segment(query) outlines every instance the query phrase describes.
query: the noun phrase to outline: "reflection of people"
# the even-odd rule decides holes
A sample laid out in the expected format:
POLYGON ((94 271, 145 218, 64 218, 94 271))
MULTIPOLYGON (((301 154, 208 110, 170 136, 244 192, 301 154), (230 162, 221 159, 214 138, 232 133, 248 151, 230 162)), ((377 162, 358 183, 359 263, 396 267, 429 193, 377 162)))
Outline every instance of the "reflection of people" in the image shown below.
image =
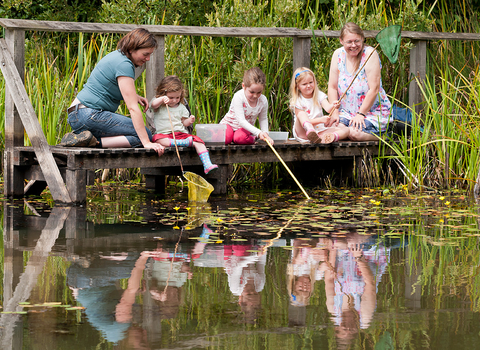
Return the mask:
POLYGON ((361 28, 355 24, 350 22, 345 24, 340 33, 340 41, 343 46, 334 52, 331 62, 328 89, 328 97, 330 101, 338 100, 346 92, 340 103, 339 109, 334 112, 328 126, 337 124, 341 127, 350 127, 349 139, 356 141, 378 140, 376 136, 386 131, 390 113, 391 104, 382 86, 381 77, 381 65, 379 56, 373 48, 364 44, 365 37, 361 28), (360 72, 349 89, 347 89, 359 69, 366 61, 372 51, 374 51, 370 58, 360 72))
POLYGON ((228 112, 220 122, 227 125, 225 144, 229 144, 233 141, 236 144, 240 144, 247 145, 254 144, 257 137, 262 140, 267 139, 273 145, 273 141, 268 135, 268 100, 262 93, 265 87, 266 81, 265 75, 260 68, 255 67, 246 71, 243 78, 242 89, 235 93, 228 112), (254 126, 257 119, 259 119, 260 129, 254 126))
POLYGON ((157 46, 156 37, 145 29, 137 28, 126 35, 118 42, 117 50, 110 53, 101 59, 92 72, 88 80, 68 109, 68 122, 74 131, 65 135, 62 139, 61 145, 68 146, 97 146, 105 148, 116 147, 142 147, 154 149, 159 155, 163 154, 164 146, 151 142, 151 134, 144 124, 142 112, 138 105, 142 105, 146 110, 148 106, 147 98, 137 95, 135 85, 135 67, 140 67, 146 63, 157 46), (119 106, 121 100, 124 100, 131 116, 130 118, 115 113, 119 106))
POLYGON ((125 337, 125 333, 129 326, 129 323, 121 323, 116 321, 113 315, 117 304, 122 296, 123 290, 118 283, 119 279, 129 278, 130 274, 138 256, 133 254, 123 253, 97 257, 73 263, 67 270, 67 283, 72 290, 75 298, 85 309, 85 313, 90 324, 100 331, 108 342, 116 343, 125 337))
POLYGON ((319 90, 314 73, 309 69, 305 67, 301 67, 296 69, 293 75, 290 86, 290 104, 294 117, 294 121, 293 134, 296 140, 303 143, 309 142, 314 143, 329 143, 348 138, 349 129, 345 128, 331 127, 326 129, 325 124, 329 120, 328 116, 323 116, 322 106, 329 114, 336 106, 329 102, 326 94, 319 90))
POLYGON ((325 275, 325 284, 327 300, 327 309, 331 313, 336 326, 336 334, 340 347, 347 347, 356 336, 360 329, 366 329, 371 323, 376 306, 376 289, 381 278, 387 267, 389 258, 389 249, 380 244, 369 242, 356 235, 351 235, 346 240, 335 239, 326 262, 325 275))
POLYGON ((246 323, 254 323, 257 318, 257 313, 261 306, 261 300, 260 293, 263 289, 265 284, 265 276, 266 254, 260 247, 252 245, 224 245, 224 267, 228 277, 228 282, 232 294, 239 297, 239 304, 244 314, 246 323))
POLYGON ((290 298, 289 317, 289 323, 292 325, 305 325, 306 307, 310 304, 310 299, 313 293, 315 282, 323 278, 323 272, 319 267, 320 261, 324 260, 321 248, 321 242, 317 239, 301 239, 298 238, 293 241, 293 248, 290 262, 287 267, 287 290, 290 298))
POLYGON ((151 100, 150 107, 154 114, 154 120, 156 133, 153 137, 153 141, 167 147, 171 147, 175 146, 175 141, 178 147, 194 147, 202 162, 205 174, 207 174, 211 171, 219 167, 210 161, 210 156, 203 140, 196 136, 189 134, 187 128, 193 125, 196 116, 191 115, 183 103, 185 96, 185 91, 181 81, 176 75, 166 77, 161 80, 156 90, 156 96, 151 100))
MULTIPOLYGON (((244 314, 246 323, 254 323, 257 318, 257 314, 261 307, 261 297, 260 292, 264 289, 266 276, 265 277, 266 251, 263 246, 251 243, 248 244, 238 244, 214 245, 206 247, 201 255, 192 253, 192 258, 195 257, 194 264, 200 267, 223 267, 228 277, 229 288, 233 295, 238 296, 239 304, 244 314)), ((205 231, 202 235, 204 238, 205 231)), ((197 244, 202 242, 201 239, 197 244)))

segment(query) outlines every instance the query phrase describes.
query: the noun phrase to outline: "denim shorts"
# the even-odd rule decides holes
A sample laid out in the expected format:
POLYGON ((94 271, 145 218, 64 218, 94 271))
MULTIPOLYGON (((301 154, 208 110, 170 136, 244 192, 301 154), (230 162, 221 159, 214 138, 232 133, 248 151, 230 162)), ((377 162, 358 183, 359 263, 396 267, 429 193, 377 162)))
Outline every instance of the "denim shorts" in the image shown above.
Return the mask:
MULTIPOLYGON (((372 134, 380 136, 382 134, 381 133, 375 125, 368 120, 366 119, 364 120, 365 124, 365 127, 362 127, 362 131, 369 134, 372 134)), ((343 124, 348 127, 349 127, 350 119, 348 119, 344 117, 340 117, 339 120, 339 122, 343 124)))
MULTIPOLYGON (((99 110, 88 108, 81 108, 73 111, 68 114, 68 122, 75 133, 79 133, 88 129, 101 143, 101 137, 121 136, 125 136, 132 147, 141 147, 143 146, 136 132, 131 118, 115 113, 108 111, 99 110)), ((150 140, 153 138, 150 130, 146 128, 147 133, 150 140)))

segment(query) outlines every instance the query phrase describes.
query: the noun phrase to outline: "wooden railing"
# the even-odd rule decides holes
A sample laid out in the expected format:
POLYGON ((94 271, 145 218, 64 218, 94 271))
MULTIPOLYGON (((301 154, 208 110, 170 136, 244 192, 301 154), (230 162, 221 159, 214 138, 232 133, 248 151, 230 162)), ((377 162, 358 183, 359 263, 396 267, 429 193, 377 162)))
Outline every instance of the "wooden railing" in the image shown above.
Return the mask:
MULTIPOLYGON (((5 37, 2 41, 2 73, 10 74, 8 87, 5 99, 5 119, 4 192, 9 195, 22 195, 24 190, 22 181, 14 180, 18 177, 16 173, 14 148, 24 146, 24 130, 26 130, 36 150, 37 158, 42 158, 46 164, 42 169, 49 185, 65 186, 59 182, 59 172, 52 170, 50 175, 45 174, 46 170, 57 166, 46 149, 48 145, 39 125, 24 125, 38 122, 22 86, 24 77, 25 61, 25 31, 81 32, 86 33, 127 33, 138 27, 146 28, 155 35, 159 47, 146 65, 146 88, 148 101, 154 96, 155 86, 164 75, 165 57, 165 35, 209 36, 214 37, 289 37, 293 39, 293 68, 301 66, 310 66, 311 48, 312 37, 320 38, 339 38, 340 31, 306 30, 291 28, 198 27, 186 26, 138 25, 120 24, 63 22, 10 19, 0 19, 0 23, 5 29, 5 37), (10 65, 16 68, 19 74, 13 70, 3 70, 6 61, 10 65), (17 110, 23 111, 21 116, 17 110)), ((422 100, 419 86, 426 77, 426 55, 427 42, 431 40, 480 40, 480 34, 454 33, 434 33, 403 31, 401 37, 412 40, 414 46, 410 53, 410 77, 416 76, 409 85, 409 105, 413 107, 418 105, 422 100)), ((52 193, 55 199, 64 202, 70 202, 69 194, 60 188, 58 193, 52 193)), ((365 31, 365 37, 374 38, 378 31, 365 31)))

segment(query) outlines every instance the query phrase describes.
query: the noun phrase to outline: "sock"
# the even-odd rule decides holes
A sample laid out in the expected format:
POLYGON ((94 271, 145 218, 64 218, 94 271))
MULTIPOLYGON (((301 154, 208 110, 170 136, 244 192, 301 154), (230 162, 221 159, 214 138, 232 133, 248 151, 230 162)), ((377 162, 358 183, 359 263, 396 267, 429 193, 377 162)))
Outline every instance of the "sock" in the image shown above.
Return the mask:
POLYGON ((218 168, 218 165, 212 163, 210 159, 209 152, 207 151, 204 152, 199 154, 200 159, 204 167, 204 171, 206 175, 207 174, 212 170, 218 168))
POLYGON ((309 121, 305 121, 302 126, 305 130, 307 134, 311 131, 315 131, 312 124, 309 121))
MULTIPOLYGON (((189 138, 183 139, 177 139, 176 142, 177 146, 180 147, 191 147, 193 144, 193 137, 191 136, 187 137, 189 138)), ((173 147, 175 146, 175 142, 174 139, 170 139, 170 146, 173 147)))
POLYGON ((333 131, 334 138, 334 142, 337 142, 339 139, 339 137, 338 133, 334 132, 333 131))

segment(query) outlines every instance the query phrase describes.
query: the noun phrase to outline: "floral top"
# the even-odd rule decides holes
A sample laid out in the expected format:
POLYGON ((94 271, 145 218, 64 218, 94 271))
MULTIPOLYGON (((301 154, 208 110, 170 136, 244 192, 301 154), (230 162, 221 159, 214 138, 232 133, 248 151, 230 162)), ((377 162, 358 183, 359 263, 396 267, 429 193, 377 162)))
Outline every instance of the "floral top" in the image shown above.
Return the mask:
MULTIPOLYGON (((340 104, 340 116, 350 120, 355 116, 364 100, 369 88, 365 69, 363 68, 357 77, 354 84, 350 87, 340 104)), ((391 107, 391 103, 387 96, 380 79, 380 84, 379 93, 373 105, 370 110, 366 115, 366 119, 368 120, 383 132, 386 128, 389 121, 391 107)), ((346 50, 342 47, 339 52, 337 64, 339 72, 338 81, 338 90, 339 98, 346 91, 356 73, 350 74, 346 67, 346 50)), ((361 58, 360 67, 362 67, 368 57, 367 53, 367 49, 372 47, 365 46, 361 58)), ((381 61, 380 66, 381 69, 381 61)))

